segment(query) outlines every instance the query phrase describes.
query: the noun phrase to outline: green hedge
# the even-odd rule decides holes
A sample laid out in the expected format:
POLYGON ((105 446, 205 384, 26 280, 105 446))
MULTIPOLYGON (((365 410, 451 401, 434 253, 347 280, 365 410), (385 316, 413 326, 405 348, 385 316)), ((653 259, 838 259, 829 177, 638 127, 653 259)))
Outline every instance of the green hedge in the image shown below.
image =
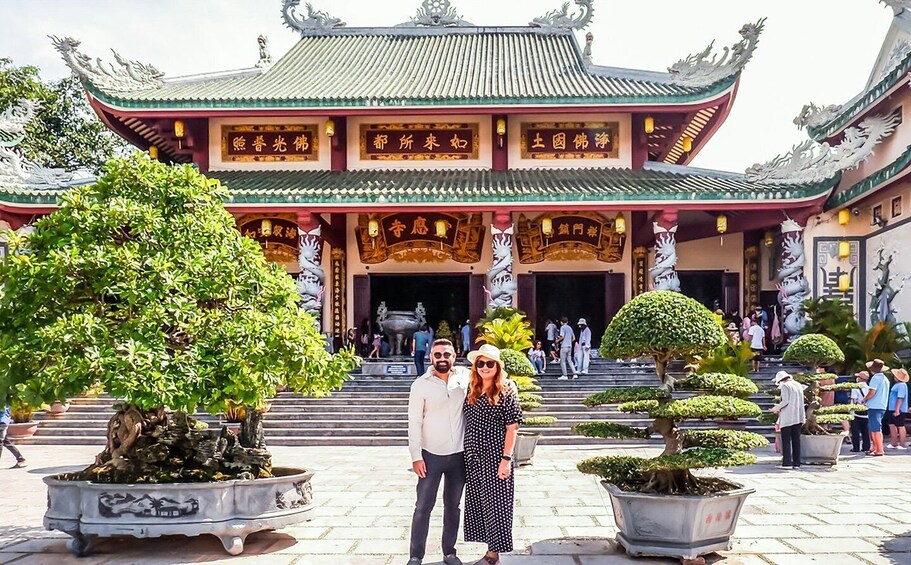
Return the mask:
POLYGON ((553 424, 557 422, 557 418, 550 416, 533 416, 529 417, 523 417, 523 426, 544 426, 553 424))
POLYGON ((827 373, 813 373, 811 374, 799 373, 792 376, 793 379, 799 383, 808 385, 812 383, 825 380, 836 379, 838 375, 827 373))
POLYGON ((572 431, 573 433, 587 437, 592 437, 612 439, 648 439, 650 436, 649 430, 642 428, 638 428, 610 422, 588 422, 573 426, 572 431))
POLYGON ((829 385, 821 385, 818 390, 825 391, 848 391, 862 388, 862 385, 859 383, 853 382, 846 382, 842 383, 838 383, 829 385))
POLYGON ((851 421, 855 418, 853 414, 830 414, 826 415, 821 415, 817 417, 817 424, 838 424, 847 421, 851 421))
POLYGON ((642 468, 649 460, 641 457, 625 456, 600 456, 581 461, 577 466, 580 472, 598 476, 623 490, 635 490, 643 484, 642 468))
POLYGON ((756 456, 748 453, 732 449, 716 448, 692 448, 680 454, 664 455, 651 459, 642 467, 642 471, 660 471, 683 470, 707 468, 745 466, 754 464, 757 460, 756 456))
POLYGON ((510 375, 532 377, 538 373, 525 354, 511 349, 501 349, 501 359, 503 360, 506 373, 510 375))
POLYGON ((868 408, 866 405, 848 404, 839 404, 835 405, 818 407, 815 411, 816 416, 817 415, 846 414, 867 412, 868 408))
POLYGON ((681 390, 703 390, 713 394, 724 396, 733 396, 744 399, 758 392, 758 388, 752 380, 737 375, 720 373, 707 373, 699 375, 693 375, 675 384, 675 388, 681 390))
POLYGON ((830 365, 843 362, 845 359, 844 354, 837 344, 829 337, 819 334, 808 334, 799 337, 786 349, 782 359, 786 361, 796 362, 816 366, 830 365))
POLYGON ((543 402, 543 396, 529 392, 519 392, 518 397, 520 402, 532 402, 539 403, 543 402))
POLYGON ((593 407, 608 404, 621 403, 645 400, 657 400, 669 398, 670 394, 667 390, 655 387, 637 386, 611 389, 588 396, 582 403, 586 406, 593 407))
POLYGON ((770 443, 764 436, 752 432, 737 430, 717 429, 713 430, 684 430, 684 448, 698 447, 709 448, 721 448, 743 450, 765 447, 770 443))
POLYGON ((717 396, 707 396, 694 397, 664 404, 653 409, 649 413, 651 417, 660 418, 683 419, 727 418, 754 417, 761 415, 761 409, 754 403, 733 397, 717 396))
POLYGON ((656 400, 641 400, 637 401, 626 402, 619 405, 618 410, 625 413, 649 413, 654 410, 657 409, 660 403, 656 400))

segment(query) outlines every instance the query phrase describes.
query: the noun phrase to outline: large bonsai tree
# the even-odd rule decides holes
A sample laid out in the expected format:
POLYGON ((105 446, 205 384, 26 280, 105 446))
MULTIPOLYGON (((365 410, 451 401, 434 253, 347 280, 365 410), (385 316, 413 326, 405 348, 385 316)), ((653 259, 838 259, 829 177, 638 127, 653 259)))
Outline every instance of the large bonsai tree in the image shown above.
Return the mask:
POLYGON ((583 403, 588 406, 617 403, 621 412, 648 414, 654 421, 644 429, 608 422, 592 422, 574 426, 574 432, 590 437, 643 440, 660 433, 666 446, 660 456, 652 459, 624 456, 595 457, 581 462, 578 468, 584 473, 597 475, 624 490, 663 494, 701 494, 736 489, 739 485, 722 480, 694 476, 691 469, 747 465, 755 463, 755 457, 742 451, 767 445, 765 438, 752 432, 714 429, 704 430, 681 429, 678 424, 687 419, 754 417, 760 414, 760 408, 745 398, 757 390, 748 379, 735 375, 711 374, 694 376, 677 383, 682 388, 700 391, 700 395, 675 400, 672 395, 676 383, 666 372, 667 363, 676 358, 710 351, 721 345, 726 337, 711 313, 696 301, 675 292, 657 291, 639 295, 623 307, 607 328, 601 344, 601 354, 606 357, 631 357, 649 355, 655 359, 660 387, 631 387, 611 389, 588 397, 583 403))
POLYGON ((37 221, 27 238, 10 233, 12 254, 0 267, 0 405, 15 399, 33 406, 80 394, 99 383, 112 395, 123 400, 108 425, 107 446, 84 475, 93 480, 114 482, 204 480, 244 476, 270 476, 271 460, 261 441, 261 408, 280 384, 305 394, 323 394, 341 385, 358 358, 347 349, 334 356, 327 353, 314 319, 300 309, 294 282, 281 268, 266 261, 256 241, 242 236, 221 202, 229 196, 222 186, 188 166, 168 166, 139 155, 109 162, 95 185, 74 188, 62 197, 60 210, 37 221), (207 432, 185 413, 201 409, 217 414, 233 403, 248 407, 239 445, 226 431, 207 432))

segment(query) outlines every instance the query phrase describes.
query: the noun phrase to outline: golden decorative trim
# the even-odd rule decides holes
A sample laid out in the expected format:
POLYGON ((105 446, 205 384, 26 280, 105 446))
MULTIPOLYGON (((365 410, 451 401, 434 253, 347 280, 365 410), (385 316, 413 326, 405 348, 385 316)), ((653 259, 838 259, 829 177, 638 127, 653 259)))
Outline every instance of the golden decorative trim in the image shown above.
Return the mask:
POLYGON ((520 262, 524 264, 540 263, 546 259, 556 260, 596 259, 608 263, 615 263, 622 260, 626 234, 618 234, 615 230, 615 220, 592 212, 561 212, 553 215, 544 213, 531 221, 521 213, 516 223, 516 243, 520 262), (541 225, 541 220, 546 217, 550 217, 553 233, 549 236, 544 234, 541 225))
POLYGON ((621 141, 619 120, 609 122, 551 122, 535 123, 521 122, 520 153, 522 159, 543 160, 580 159, 618 159, 621 141), (562 135, 562 148, 558 147, 557 137, 562 135), (533 132, 532 146, 529 147, 529 132, 533 132), (539 133, 543 130, 549 131, 545 137, 539 133), (533 151, 538 148, 547 151, 533 151), (605 143, 610 145, 609 149, 605 143))
POLYGON ((401 255, 409 258, 417 250, 426 250, 463 264, 472 264, 480 262, 485 232, 481 213, 441 212, 418 213, 412 212, 401 212, 391 214, 359 215, 356 231, 358 248, 361 262, 365 264, 378 264, 401 255), (445 221, 447 227, 446 236, 442 238, 436 237, 435 229, 437 220, 445 221), (369 223, 371 219, 378 222, 379 232, 374 238, 369 235, 369 223))
POLYGON ((330 263, 332 284, 331 305, 332 303, 332 330, 334 337, 344 340, 347 330, 347 293, 346 286, 347 276, 346 253, 344 249, 338 248, 332 248, 330 255, 331 259, 330 263))
MULTIPOLYGON (((269 125, 232 125, 221 125, 221 157, 223 162, 302 162, 319 160, 319 132, 317 124, 269 125), (306 150, 297 149, 289 154, 288 150, 294 148, 296 140, 290 136, 286 140, 282 135, 285 151, 280 151, 273 146, 267 153, 247 154, 230 154, 228 145, 231 133, 261 133, 265 134, 280 133, 288 133, 294 135, 306 134, 307 136, 303 142, 307 144, 306 150)), ((263 148, 270 144, 264 143, 263 148)))
MULTIPOLYGON (((368 161, 434 161, 477 160, 479 156, 480 144, 479 123, 391 123, 389 124, 360 124, 360 159, 368 161), (391 144, 399 143, 399 150, 404 149, 402 141, 404 137, 413 135, 413 132, 441 132, 453 130, 470 130, 471 140, 459 140, 471 143, 471 151, 467 153, 441 151, 435 154, 432 150, 420 151, 424 146, 419 145, 415 148, 416 142, 412 140, 410 146, 410 152, 368 153, 367 142, 368 132, 395 132, 400 135, 398 140, 389 140, 385 142, 391 144)), ((441 149, 454 142, 454 139, 439 139, 437 145, 441 149)))
POLYGON ((435 249, 422 248, 420 249, 413 249, 402 251, 390 257, 393 261, 399 263, 444 263, 451 258, 446 252, 435 249))

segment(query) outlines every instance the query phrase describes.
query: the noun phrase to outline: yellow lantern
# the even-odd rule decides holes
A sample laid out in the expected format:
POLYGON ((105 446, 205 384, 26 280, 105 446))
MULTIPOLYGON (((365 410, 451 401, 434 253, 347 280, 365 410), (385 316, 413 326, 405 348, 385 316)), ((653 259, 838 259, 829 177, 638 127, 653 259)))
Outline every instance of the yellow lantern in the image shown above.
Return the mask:
POLYGON ((724 234, 728 229, 728 219, 726 215, 720 214, 716 219, 716 228, 719 234, 724 234))
POLYGON ((179 120, 174 120, 174 135, 179 139, 185 138, 185 125, 183 121, 179 120))
POLYGON ((625 218, 621 212, 616 215, 615 221, 615 232, 620 235, 624 235, 626 232, 626 222, 625 218))
POLYGON ((370 219, 368 223, 368 235, 372 238, 379 236, 379 222, 375 219, 370 219))
POLYGON ((265 237, 271 236, 273 232, 272 229, 272 222, 268 219, 263 219, 261 222, 261 226, 260 233, 265 237))
POLYGON ((325 132, 327 136, 331 138, 335 136, 335 122, 331 119, 327 119, 325 126, 325 132))
POLYGON ((497 135, 501 136, 505 135, 507 131, 506 128, 506 120, 501 118, 496 120, 496 131, 497 135))
POLYGON ((850 275, 846 273, 847 274, 841 274, 838 279, 838 291, 845 293, 849 291, 851 287, 851 279, 850 275))
POLYGON ((693 142, 693 138, 689 136, 683 136, 681 139, 682 148, 684 152, 688 153, 692 150, 693 142))
POLYGON ((646 134, 650 134, 654 132, 655 128, 655 124, 653 116, 646 116, 644 120, 644 130, 646 134))
POLYGON ((838 257, 843 259, 850 256, 850 242, 845 240, 841 240, 843 241, 839 241, 838 248, 838 257))
POLYGON ((765 246, 769 248, 773 247, 775 242, 775 237, 773 231, 766 231, 764 235, 763 241, 765 246))
POLYGON ((159 156, 159 151, 157 147, 158 146, 152 145, 149 148, 148 153, 150 157, 154 160, 158 160, 159 156))
POLYGON ((447 237, 448 228, 449 224, 445 219, 439 219, 435 221, 435 233, 436 237, 443 238, 447 237))
POLYGON ((541 230, 544 236, 549 237, 553 235, 553 228, 552 219, 549 217, 544 217, 541 222, 541 230))
POLYGON ((847 209, 841 209, 838 214, 838 221, 839 225, 844 226, 849 225, 850 221, 851 212, 847 209))

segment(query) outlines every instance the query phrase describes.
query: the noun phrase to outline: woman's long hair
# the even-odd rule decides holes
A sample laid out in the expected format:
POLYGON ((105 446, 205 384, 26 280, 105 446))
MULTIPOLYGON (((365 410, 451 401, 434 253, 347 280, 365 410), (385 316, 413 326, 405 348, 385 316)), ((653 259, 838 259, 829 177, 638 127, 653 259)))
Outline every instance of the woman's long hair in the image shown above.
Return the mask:
MULTIPOLYGON (((474 405, 478 399, 484 392, 484 385, 483 380, 478 371, 475 364, 472 364, 470 378, 467 400, 470 405, 474 405)), ((497 405, 504 390, 509 391, 504 372, 501 366, 497 363, 497 374, 494 379, 492 396, 488 398, 488 402, 493 405, 497 405)))

